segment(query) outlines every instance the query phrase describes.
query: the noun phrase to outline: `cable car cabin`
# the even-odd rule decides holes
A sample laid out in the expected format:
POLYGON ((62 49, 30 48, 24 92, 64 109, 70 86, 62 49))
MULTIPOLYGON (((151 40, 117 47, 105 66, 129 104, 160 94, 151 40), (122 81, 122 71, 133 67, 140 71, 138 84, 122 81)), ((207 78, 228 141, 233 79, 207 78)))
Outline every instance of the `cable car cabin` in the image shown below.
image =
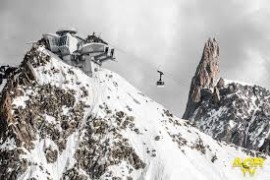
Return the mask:
POLYGON ((158 80, 156 83, 157 87, 164 87, 164 81, 162 81, 158 80))
POLYGON ((156 86, 159 87, 164 87, 164 83, 165 84, 163 80, 162 79, 162 75, 164 75, 164 73, 160 71, 156 71, 159 73, 160 77, 160 79, 156 82, 156 86))

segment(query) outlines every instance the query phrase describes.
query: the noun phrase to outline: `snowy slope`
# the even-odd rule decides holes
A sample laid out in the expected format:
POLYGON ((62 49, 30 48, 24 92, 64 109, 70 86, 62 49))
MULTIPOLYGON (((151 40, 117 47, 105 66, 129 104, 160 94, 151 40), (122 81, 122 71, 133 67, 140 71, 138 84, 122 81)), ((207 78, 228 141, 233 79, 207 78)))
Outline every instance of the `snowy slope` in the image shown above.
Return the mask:
MULTIPOLYGON (((46 180, 51 179, 55 180, 62 179, 145 179, 149 180, 208 179, 270 179, 270 163, 267 157, 263 170, 259 168, 254 178, 244 177, 239 168, 232 168, 232 161, 237 157, 244 158, 255 153, 214 140, 209 136, 204 134, 184 120, 178 118, 173 115, 161 105, 153 101, 135 88, 118 75, 106 69, 100 69, 90 77, 77 68, 69 66, 43 48, 33 50, 32 54, 26 62, 33 68, 31 72, 33 79, 17 86, 12 86, 7 83, 6 90, 20 91, 11 97, 11 109, 4 110, 11 113, 6 119, 7 127, 5 135, 1 135, 0 155, 16 152, 15 158, 18 164, 9 161, 1 164, 2 171, 1 178, 6 177, 23 180, 30 179, 46 180), (217 160, 213 162, 211 160, 216 154, 217 160)), ((16 79, 24 78, 26 73, 23 68, 21 74, 14 75, 12 82, 17 82, 16 79)))

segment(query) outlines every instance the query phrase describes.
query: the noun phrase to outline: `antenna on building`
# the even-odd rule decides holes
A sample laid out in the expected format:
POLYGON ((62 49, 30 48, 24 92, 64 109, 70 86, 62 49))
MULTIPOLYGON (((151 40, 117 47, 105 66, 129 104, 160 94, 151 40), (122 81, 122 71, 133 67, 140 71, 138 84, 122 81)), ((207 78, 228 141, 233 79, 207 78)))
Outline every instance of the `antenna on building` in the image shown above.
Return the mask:
POLYGON ((25 44, 33 44, 39 42, 37 41, 30 41, 25 44))

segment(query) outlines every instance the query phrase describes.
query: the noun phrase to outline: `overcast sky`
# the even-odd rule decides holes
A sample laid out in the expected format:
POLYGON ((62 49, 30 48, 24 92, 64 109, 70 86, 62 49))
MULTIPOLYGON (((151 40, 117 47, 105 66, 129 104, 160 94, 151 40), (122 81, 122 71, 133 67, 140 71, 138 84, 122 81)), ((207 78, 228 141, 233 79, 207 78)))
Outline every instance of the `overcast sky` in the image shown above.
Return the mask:
POLYGON ((210 37, 216 37, 220 45, 220 67, 222 76, 228 79, 242 81, 261 85, 270 89, 270 22, 270 3, 266 0, 259 1, 251 0, 144 0, 50 0, 43 1, 38 0, 0 0, 0 63, 19 64, 24 54, 30 47, 27 42, 39 39, 44 32, 53 32, 62 27, 75 27, 82 36, 90 34, 94 31, 107 41, 117 47, 116 54, 118 63, 108 63, 104 66, 118 73, 143 92, 172 111, 179 116, 182 116, 187 99, 190 82, 201 56, 204 43, 210 37), (167 85, 163 88, 156 88, 155 84, 158 76, 155 65, 167 73, 164 78, 167 85))

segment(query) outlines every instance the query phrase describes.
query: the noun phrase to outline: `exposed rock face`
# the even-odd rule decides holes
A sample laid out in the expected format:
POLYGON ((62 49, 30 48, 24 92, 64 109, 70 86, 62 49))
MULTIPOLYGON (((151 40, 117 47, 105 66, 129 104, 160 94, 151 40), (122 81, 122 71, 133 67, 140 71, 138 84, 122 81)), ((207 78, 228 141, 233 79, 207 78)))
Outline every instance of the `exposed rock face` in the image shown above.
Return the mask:
POLYGON ((268 153, 270 152, 269 142, 270 136, 270 128, 269 124, 270 118, 270 92, 264 88, 258 86, 246 85, 239 83, 227 82, 222 78, 219 77, 218 57, 213 55, 218 55, 218 46, 211 40, 206 43, 204 50, 202 59, 192 80, 191 88, 187 105, 183 118, 191 120, 202 131, 210 135, 214 138, 238 145, 244 147, 257 150, 268 153), (211 71, 207 71, 207 67, 210 63, 211 61, 213 66, 211 71), (211 54, 209 57, 204 54, 211 54), (208 48, 209 44, 212 48, 208 48))
POLYGON ((195 74, 193 78, 192 79, 191 86, 189 94, 188 101, 185 113, 183 116, 184 119, 189 119, 193 112, 197 107, 201 101, 202 97, 206 96, 208 93, 211 97, 212 92, 215 92, 215 99, 217 100, 219 99, 218 95, 219 93, 217 88, 215 88, 220 78, 219 63, 219 46, 217 42, 214 37, 214 39, 209 39, 205 44, 201 60, 198 66, 195 74))
MULTIPOLYGON (((67 65, 60 59, 42 47, 36 47, 27 53, 21 65, 9 76, 2 93, 0 117, 0 179, 7 180, 87 180, 98 179, 102 180, 113 179, 178 179, 186 173, 198 168, 203 170, 192 174, 188 173, 183 179, 197 179, 202 177, 206 179, 222 179, 225 175, 227 179, 238 179, 235 175, 226 172, 231 171, 231 160, 224 165, 224 154, 232 160, 237 156, 251 155, 263 155, 256 152, 230 146, 223 143, 218 143, 192 126, 188 121, 177 118, 162 106, 156 103, 133 87, 118 75, 108 70, 100 69, 91 77, 87 76, 81 69, 67 65), (195 158, 201 163, 193 163, 195 158), (220 169, 214 172, 213 169, 220 169)), ((217 101, 222 98, 222 94, 213 89, 215 94, 213 100, 217 101)), ((202 92, 202 96, 207 93, 202 92)))
MULTIPOLYGON (((8 73, 6 77, 8 83, 5 86, 2 92, 1 98, 0 125, 0 144, 6 148, 0 148, 0 168, 1 170, 0 175, 0 179, 10 179, 12 180, 17 178, 17 174, 19 174, 25 171, 28 165, 26 159, 19 158, 24 152, 23 148, 29 149, 33 148, 33 142, 36 138, 35 130, 36 122, 27 115, 34 116, 33 111, 24 111, 21 109, 16 109, 12 103, 16 96, 23 96, 23 87, 26 87, 30 85, 35 85, 35 77, 29 69, 27 63, 22 63, 22 65, 17 69, 8 73), (10 169, 17 169, 17 172, 13 171, 10 171, 10 169), (17 116, 20 111, 22 116, 17 116), (17 146, 20 148, 13 148, 17 146)), ((33 61, 46 63, 47 60, 45 55, 38 52, 33 48, 25 57, 24 61, 33 61)))
MULTIPOLYGON (((81 82, 75 82, 78 87, 77 91, 69 88, 61 88, 62 86, 75 83, 67 80, 62 80, 62 85, 46 83, 37 82, 43 80, 42 74, 53 76, 57 74, 61 74, 62 78, 70 75, 75 77, 75 73, 69 68, 65 73, 56 67, 45 68, 46 64, 51 62, 50 56, 40 50, 34 48, 26 54, 22 63, 18 69, 8 76, 8 81, 4 88, 1 100, 0 123, 0 179, 9 179, 14 180, 24 173, 32 166, 36 166, 43 172, 42 179, 59 179, 50 174, 43 164, 51 164, 64 163, 61 168, 64 169, 66 162, 57 159, 62 155, 69 152, 72 160, 73 156, 76 161, 72 169, 64 170, 63 171, 62 179, 90 179, 88 178, 99 179, 104 174, 109 166, 115 165, 125 161, 129 163, 131 171, 145 168, 145 164, 136 153, 135 151, 123 137, 120 132, 123 129, 127 129, 130 124, 132 131, 135 127, 134 118, 127 116, 122 112, 115 112, 115 114, 103 104, 104 110, 112 116, 105 118, 87 117, 87 123, 83 124, 85 113, 91 106, 85 102, 89 95, 89 91, 86 86, 81 85, 81 82), (39 156, 44 157, 44 162, 37 163, 37 159, 29 158, 22 158, 37 148, 41 148, 39 156), (79 144, 70 150, 67 144, 68 138, 77 133, 84 132, 81 135, 82 140, 75 139, 70 143, 79 144), (84 170, 88 176, 79 173, 80 169, 84 170), (111 132, 111 139, 107 139, 108 131, 111 132), (37 143, 42 143, 41 147, 38 147, 37 143), (110 125, 116 120, 115 126, 110 125), (77 100, 75 96, 82 98, 77 100), (38 78, 36 72, 40 73, 38 78), (110 122, 107 118, 111 118, 110 122)), ((40 177, 40 174, 33 179, 40 177)))

